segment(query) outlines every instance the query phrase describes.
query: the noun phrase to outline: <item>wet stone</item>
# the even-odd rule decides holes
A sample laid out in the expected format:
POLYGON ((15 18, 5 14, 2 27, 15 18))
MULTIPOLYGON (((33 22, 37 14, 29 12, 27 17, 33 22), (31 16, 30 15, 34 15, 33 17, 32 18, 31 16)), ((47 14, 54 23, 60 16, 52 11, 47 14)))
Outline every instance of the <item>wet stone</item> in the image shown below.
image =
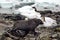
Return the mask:
POLYGON ((59 40, 57 39, 51 39, 54 40, 59 40))
POLYGON ((52 35, 52 37, 57 37, 57 34, 53 34, 55 35, 52 35))

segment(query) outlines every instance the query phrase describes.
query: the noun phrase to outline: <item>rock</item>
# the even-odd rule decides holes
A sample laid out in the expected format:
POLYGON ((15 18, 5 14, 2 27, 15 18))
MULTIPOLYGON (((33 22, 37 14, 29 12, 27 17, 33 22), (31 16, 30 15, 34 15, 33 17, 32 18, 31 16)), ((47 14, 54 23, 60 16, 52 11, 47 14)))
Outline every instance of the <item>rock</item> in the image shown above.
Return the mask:
POLYGON ((35 38, 30 38, 30 40, 35 40, 35 38))
POLYGON ((54 40, 59 40, 57 39, 51 39, 54 40))
POLYGON ((14 40, 12 39, 8 37, 7 36, 6 40, 14 40))
POLYGON ((56 35, 58 34, 53 34, 52 36, 53 38, 58 36, 56 35))

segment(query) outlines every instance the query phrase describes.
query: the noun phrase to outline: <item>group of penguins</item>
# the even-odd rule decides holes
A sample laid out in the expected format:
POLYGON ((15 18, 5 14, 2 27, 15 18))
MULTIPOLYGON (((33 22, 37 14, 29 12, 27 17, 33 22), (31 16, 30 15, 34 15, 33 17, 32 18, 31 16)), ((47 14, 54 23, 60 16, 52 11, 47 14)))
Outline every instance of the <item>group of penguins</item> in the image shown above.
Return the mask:
MULTIPOLYGON (((43 17, 40 13, 35 11, 34 7, 29 6, 25 6, 21 8, 20 7, 17 11, 16 9, 16 12, 21 13, 15 16, 7 16, 4 18, 8 19, 9 18, 13 20, 14 22, 14 23, 13 27, 8 30, 5 32, 3 34, 1 38, 1 40, 4 40, 5 37, 9 37, 15 40, 19 40, 20 37, 23 38, 27 35, 30 31, 33 32, 34 36, 37 35, 37 32, 35 32, 35 28, 37 28, 37 26, 41 25, 43 25, 39 27, 43 27, 52 28, 57 26, 57 24, 56 20, 53 19, 49 17, 44 17, 46 16, 43 17)), ((43 12, 42 13, 43 15, 43 12)))

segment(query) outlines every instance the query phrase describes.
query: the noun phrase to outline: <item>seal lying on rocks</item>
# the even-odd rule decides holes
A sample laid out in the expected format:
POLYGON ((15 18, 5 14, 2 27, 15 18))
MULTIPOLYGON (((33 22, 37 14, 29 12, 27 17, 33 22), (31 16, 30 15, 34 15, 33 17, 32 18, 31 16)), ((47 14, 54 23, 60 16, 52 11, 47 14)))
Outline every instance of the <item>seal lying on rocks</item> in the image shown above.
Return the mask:
MULTIPOLYGON (((10 37, 15 39, 19 39, 20 37, 24 38, 31 30, 34 34, 35 36, 36 34, 35 29, 40 23, 42 26, 43 22, 39 19, 30 19, 28 20, 22 20, 16 21, 12 28, 13 29, 8 30, 5 34, 2 34, 6 37, 10 37)), ((2 37, 1 40, 3 39, 2 37)))

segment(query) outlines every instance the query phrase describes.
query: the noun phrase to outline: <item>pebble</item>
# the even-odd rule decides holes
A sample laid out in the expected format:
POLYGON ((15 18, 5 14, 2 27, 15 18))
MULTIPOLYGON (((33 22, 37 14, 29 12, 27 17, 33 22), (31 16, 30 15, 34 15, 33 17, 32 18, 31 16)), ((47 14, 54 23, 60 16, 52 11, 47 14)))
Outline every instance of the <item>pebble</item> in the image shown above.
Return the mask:
POLYGON ((57 34, 53 34, 52 37, 57 37, 57 34))

